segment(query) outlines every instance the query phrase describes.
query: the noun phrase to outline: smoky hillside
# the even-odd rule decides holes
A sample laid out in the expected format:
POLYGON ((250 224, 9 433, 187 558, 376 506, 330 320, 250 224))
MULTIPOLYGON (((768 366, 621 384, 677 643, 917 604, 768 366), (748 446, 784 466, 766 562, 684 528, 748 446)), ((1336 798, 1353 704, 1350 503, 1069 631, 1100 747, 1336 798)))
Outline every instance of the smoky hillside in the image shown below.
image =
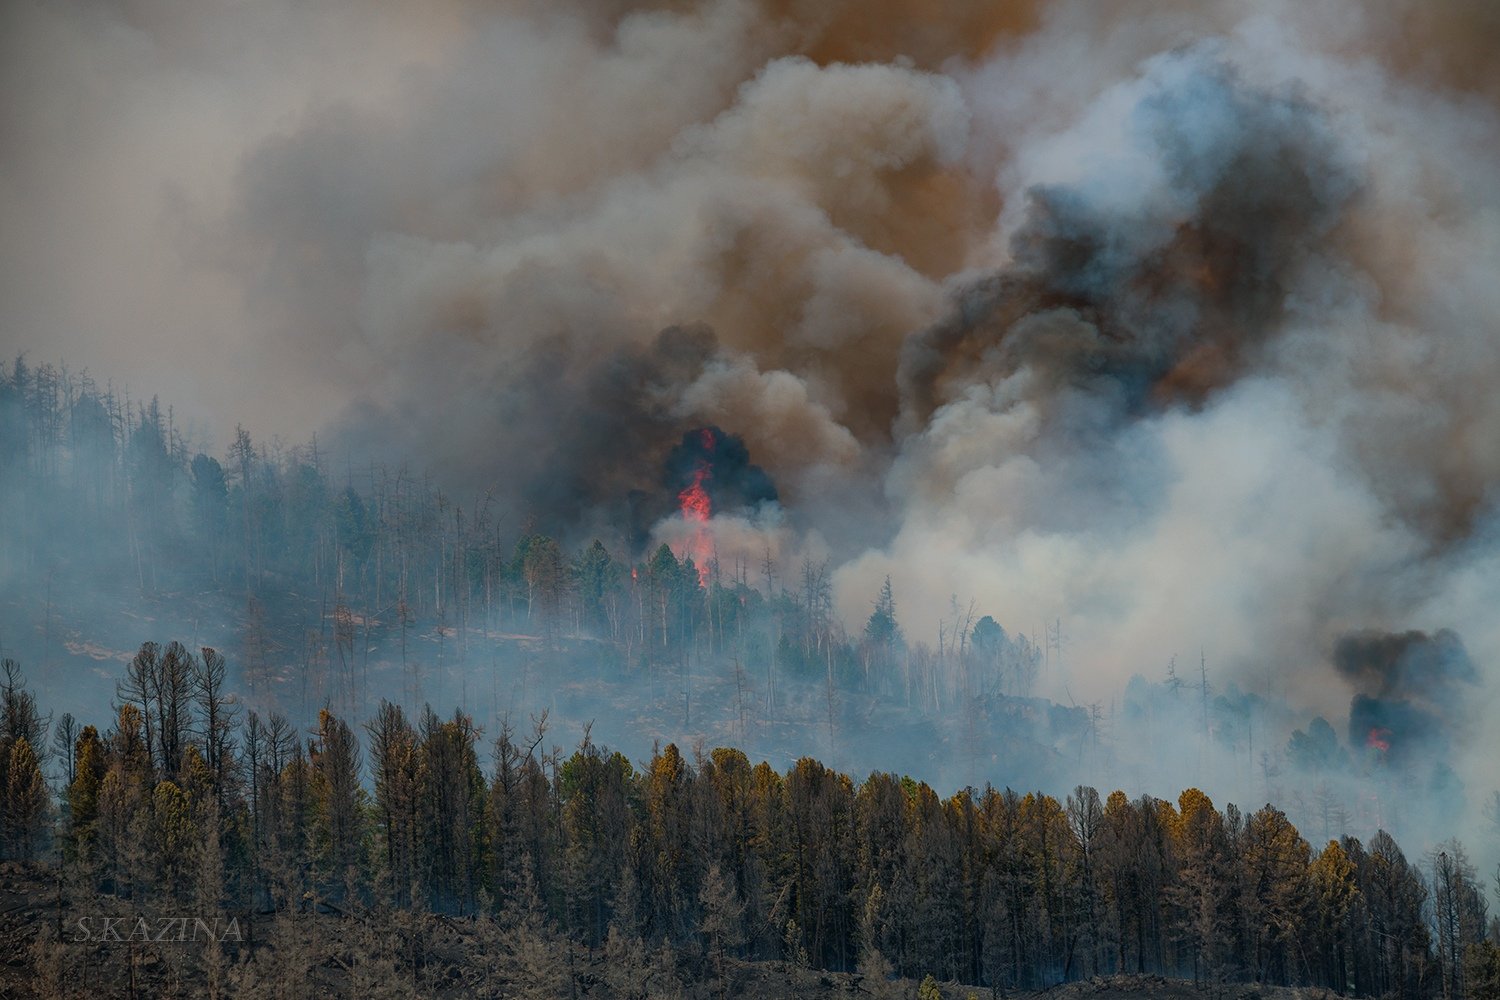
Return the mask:
POLYGON ((167 406, 133 401, 66 369, 17 361, 0 378, 7 520, 0 608, 2 651, 25 662, 43 700, 78 719, 111 712, 122 697, 118 672, 160 635, 221 651, 234 705, 309 728, 326 709, 363 724, 392 701, 465 716, 480 728, 524 726, 540 712, 569 740, 584 731, 640 762, 662 744, 735 745, 784 767, 813 752, 852 772, 890 771, 956 787, 1009 786, 1061 793, 1087 780, 1140 791, 1188 782, 1279 805, 1321 839, 1390 829, 1426 845, 1464 831, 1487 859, 1500 806, 1494 785, 1467 786, 1452 764, 1468 728, 1482 725, 1472 705, 1480 669, 1456 632, 1348 632, 1330 652, 1331 667, 1351 690, 1347 711, 1330 719, 1292 701, 1268 666, 1246 687, 1204 652, 1152 665, 1104 700, 1080 704, 1067 692, 1087 666, 1076 658, 1065 619, 1042 623, 1029 635, 977 603, 952 600, 927 639, 907 631, 911 617, 891 576, 869 595, 867 615, 848 628, 836 611, 829 560, 766 543, 754 560, 720 554, 717 518, 785 518, 772 482, 738 437, 713 426, 687 432, 665 456, 654 494, 633 503, 675 508, 654 534, 629 519, 583 543, 515 521, 489 497, 462 502, 406 468, 338 465, 319 445, 260 445, 242 428, 222 460, 190 448, 167 406))
POLYGON ((323 708, 362 726, 386 699, 495 727, 547 710, 555 731, 594 735, 639 763, 656 743, 735 745, 781 769, 812 753, 845 774, 893 771, 951 789, 1010 785, 1062 796, 1080 784, 1167 796, 1194 785, 1221 802, 1274 803, 1317 841, 1387 830, 1417 851, 1462 834, 1485 871, 1500 855, 1484 809, 1500 787, 1497 497, 1500 77, 1493 58, 1500 17, 1476 0, 1152 0, 1126 8, 1080 0, 559 0, 464 0, 172 5, 7 4, 0 15, 0 638, 48 704, 85 719, 113 707, 116 674, 148 640, 221 650, 241 704, 310 732, 323 708))

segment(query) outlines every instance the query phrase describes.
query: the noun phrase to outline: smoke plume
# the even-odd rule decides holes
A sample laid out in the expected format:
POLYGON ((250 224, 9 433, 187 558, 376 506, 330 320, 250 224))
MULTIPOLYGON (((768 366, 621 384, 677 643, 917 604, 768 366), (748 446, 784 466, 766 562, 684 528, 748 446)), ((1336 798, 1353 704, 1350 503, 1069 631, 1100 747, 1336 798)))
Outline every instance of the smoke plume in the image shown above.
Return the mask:
POLYGON ((1333 658, 1337 670, 1357 689, 1350 708, 1349 743, 1388 753, 1393 761, 1408 758, 1426 749, 1446 758, 1451 736, 1463 733, 1467 720, 1463 702, 1479 675, 1460 638, 1448 629, 1430 636, 1416 630, 1398 634, 1363 632, 1343 636, 1335 646, 1333 658))

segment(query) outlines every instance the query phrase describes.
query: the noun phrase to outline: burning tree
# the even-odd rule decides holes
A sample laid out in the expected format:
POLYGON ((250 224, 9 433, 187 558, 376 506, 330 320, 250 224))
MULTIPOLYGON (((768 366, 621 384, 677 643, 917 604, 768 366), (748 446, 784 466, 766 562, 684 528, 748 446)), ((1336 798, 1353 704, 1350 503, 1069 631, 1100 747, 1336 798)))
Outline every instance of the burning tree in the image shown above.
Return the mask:
POLYGON ((778 495, 774 485, 764 470, 750 462, 748 450, 740 437, 711 425, 687 432, 668 457, 663 483, 675 498, 677 515, 689 528, 680 546, 679 558, 694 563, 701 587, 709 586, 716 555, 709 521, 718 514, 744 513, 766 503, 776 503, 778 495))

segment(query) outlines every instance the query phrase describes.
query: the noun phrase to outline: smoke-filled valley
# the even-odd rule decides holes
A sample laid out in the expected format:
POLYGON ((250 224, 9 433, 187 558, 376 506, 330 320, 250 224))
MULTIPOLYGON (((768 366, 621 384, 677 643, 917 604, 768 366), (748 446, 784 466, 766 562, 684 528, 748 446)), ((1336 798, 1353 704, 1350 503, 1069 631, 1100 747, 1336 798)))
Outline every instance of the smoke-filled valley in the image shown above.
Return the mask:
POLYGON ((810 755, 848 774, 906 773, 945 792, 990 785, 1064 796, 1080 785, 1174 798, 1190 786, 1250 811, 1272 802, 1314 843, 1386 830, 1419 852, 1461 835, 1485 873, 1500 863, 1499 455, 1500 73, 1490 59, 1500 17, 1469 0, 1152 3, 766 0, 335 3, 12 5, 0 13, 0 350, 0 524, 0 653, 19 660, 42 705, 107 729, 123 669, 148 640, 221 651, 238 707, 318 733, 321 708, 362 726, 388 702, 466 716, 489 738, 546 712, 549 745, 591 739, 644 763, 657 745, 735 746, 783 771, 810 755))

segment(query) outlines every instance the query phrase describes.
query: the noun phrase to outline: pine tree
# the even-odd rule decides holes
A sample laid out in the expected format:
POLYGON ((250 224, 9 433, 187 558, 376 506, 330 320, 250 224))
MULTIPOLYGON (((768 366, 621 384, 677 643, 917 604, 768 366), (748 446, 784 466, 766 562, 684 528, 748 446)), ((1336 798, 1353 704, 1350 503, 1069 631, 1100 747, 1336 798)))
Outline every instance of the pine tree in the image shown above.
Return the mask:
POLYGON ((557 953, 569 946, 554 935, 544 917, 534 881, 530 877, 531 865, 523 865, 521 881, 516 892, 502 904, 499 943, 504 960, 502 977, 508 987, 507 993, 523 1000, 551 1000, 563 994, 564 966, 557 953))
POLYGON ((860 988, 875 1000, 893 1000, 898 994, 898 989, 891 979, 893 968, 879 950, 874 948, 864 950, 856 967, 856 972, 860 978, 860 988))
POLYGON ((598 635, 613 638, 617 636, 616 619, 614 608, 615 590, 621 575, 621 570, 601 541, 595 539, 579 558, 572 573, 576 582, 581 616, 584 625, 598 635))
POLYGON ((315 836, 327 883, 335 892, 340 888, 361 856, 364 836, 362 825, 364 792, 360 785, 361 759, 358 741, 348 725, 325 709, 319 713, 319 732, 318 751, 312 760, 317 777, 315 836))
POLYGON ((715 863, 710 865, 703 879, 699 895, 701 910, 700 931, 707 940, 709 955, 722 993, 727 995, 729 988, 726 960, 727 953, 738 948, 745 941, 742 920, 744 907, 733 884, 715 863))
POLYGON ((1223 816, 1217 812, 1209 798, 1196 788, 1189 788, 1179 796, 1180 813, 1174 838, 1181 861, 1177 882, 1168 893, 1180 913, 1179 936, 1193 956, 1193 974, 1195 982, 1216 981, 1223 975, 1225 961, 1224 948, 1231 926, 1227 906, 1229 891, 1230 849, 1223 816))
POLYGON ((234 773, 233 737, 236 713, 226 696, 227 668, 224 656, 211 647, 202 647, 200 658, 194 661, 191 680, 193 701, 197 710, 203 756, 209 773, 215 800, 221 812, 225 809, 234 773))
POLYGON ((162 781, 153 789, 150 799, 150 854, 154 861, 153 869, 157 874, 155 884, 170 894, 181 894, 189 883, 198 835, 192 812, 192 804, 187 794, 172 781, 162 781))
POLYGON ((1242 898, 1251 941, 1249 958, 1258 981, 1289 981, 1297 972, 1296 964, 1303 959, 1297 935, 1303 926, 1310 903, 1308 877, 1310 848, 1284 814, 1268 805, 1252 815, 1246 824, 1239 862, 1245 877, 1245 892, 1242 898))
POLYGON ((11 744, 7 762, 4 800, 5 808, 5 852, 8 857, 24 861, 32 860, 39 847, 41 835, 47 818, 48 792, 44 777, 30 743, 25 737, 19 737, 11 744))
POLYGON ((1350 979, 1351 941, 1350 916, 1359 900, 1356 867, 1338 841, 1331 841, 1308 868, 1317 915, 1316 945, 1322 982, 1341 992, 1347 991, 1350 979))
POLYGON ((874 604, 874 608, 865 625, 865 637, 872 646, 881 650, 888 651, 901 643, 901 631, 896 619, 896 610, 891 579, 887 574, 874 604))
POLYGON ((70 785, 75 780, 76 754, 76 743, 79 736, 79 726, 72 714, 64 712, 53 729, 53 750, 61 759, 61 775, 64 786, 70 785))
POLYGON ((604 979, 611 992, 623 1000, 647 1000, 652 970, 651 957, 640 938, 622 931, 618 925, 611 924, 604 946, 604 979))
POLYGON ((479 733, 468 716, 456 711, 452 719, 443 723, 428 709, 422 721, 422 745, 417 782, 419 809, 419 854, 422 859, 430 905, 440 911, 474 912, 482 882, 481 856, 485 826, 485 786, 474 748, 479 733))
POLYGON ((417 736, 399 707, 382 701, 375 718, 367 727, 371 750, 376 821, 383 860, 381 874, 385 897, 394 905, 408 905, 413 897, 416 879, 419 750, 417 736))
POLYGON ((70 828, 74 849, 82 851, 86 843, 92 840, 94 823, 98 814, 99 789, 107 769, 106 749, 94 726, 86 726, 77 738, 74 755, 74 777, 67 789, 70 828))
MULTIPOLYGON (((20 665, 15 659, 0 660, 0 792, 9 787, 9 762, 13 750, 23 740, 28 746, 31 759, 39 766, 43 763, 48 722, 39 709, 34 694, 26 689, 20 665)), ((22 782, 29 780, 29 775, 22 775, 22 782)))

